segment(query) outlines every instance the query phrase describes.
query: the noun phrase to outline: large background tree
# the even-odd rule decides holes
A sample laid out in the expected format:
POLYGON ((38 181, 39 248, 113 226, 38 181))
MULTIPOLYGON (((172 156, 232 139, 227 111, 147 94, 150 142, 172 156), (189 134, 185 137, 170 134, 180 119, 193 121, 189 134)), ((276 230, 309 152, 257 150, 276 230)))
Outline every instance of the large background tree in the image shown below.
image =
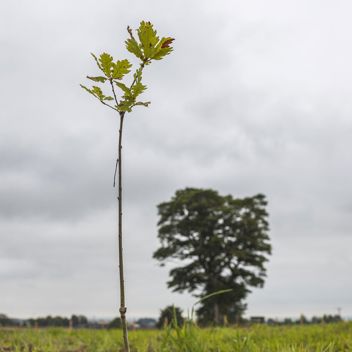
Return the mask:
POLYGON ((158 225, 158 235, 161 245, 153 255, 163 266, 168 260, 177 261, 178 265, 170 270, 168 287, 177 292, 188 291, 199 297, 224 289, 233 289, 224 295, 216 295, 201 302, 197 313, 199 322, 203 324, 215 323, 219 324, 225 316, 228 322, 235 322, 240 318, 246 307, 244 300, 252 287, 263 287, 266 274, 265 264, 271 252, 271 247, 268 232, 268 214, 266 210, 267 202, 264 195, 260 194, 250 197, 239 199, 234 198, 230 195, 222 196, 216 191, 209 189, 188 188, 177 191, 170 201, 158 205, 159 220, 158 225))

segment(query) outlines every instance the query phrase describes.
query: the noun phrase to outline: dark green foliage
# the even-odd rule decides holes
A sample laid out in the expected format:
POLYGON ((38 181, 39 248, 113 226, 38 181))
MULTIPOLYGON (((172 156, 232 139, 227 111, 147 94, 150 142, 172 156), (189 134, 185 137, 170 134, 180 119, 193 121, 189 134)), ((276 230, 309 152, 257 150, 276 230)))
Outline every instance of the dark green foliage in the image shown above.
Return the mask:
POLYGON ((88 320, 85 316, 81 315, 72 315, 71 318, 72 327, 86 327, 88 324, 88 320))
POLYGON ((182 310, 178 307, 171 305, 161 310, 160 315, 158 321, 156 325, 159 329, 168 326, 176 327, 178 326, 182 326, 184 322, 184 319, 182 314, 182 310))
POLYGON ((14 325, 12 321, 7 315, 0 313, 0 327, 8 327, 14 325))
POLYGON ((123 327, 122 326, 121 319, 120 317, 116 317, 116 318, 109 322, 108 327, 108 329, 119 328, 123 327))
POLYGON ((103 75, 93 76, 87 76, 87 78, 95 82, 104 84, 108 83, 112 91, 112 95, 105 95, 100 87, 94 86, 91 89, 81 84, 81 87, 91 94, 101 102, 120 113, 131 112, 134 106, 143 106, 147 107, 151 103, 136 100, 148 87, 142 83, 142 75, 144 67, 152 62, 152 60, 159 60, 171 53, 172 49, 171 45, 174 39, 169 37, 162 37, 160 40, 156 31, 151 23, 142 21, 137 31, 138 39, 134 37, 132 30, 128 27, 129 38, 125 42, 127 50, 136 56, 140 61, 139 67, 135 70, 131 84, 120 82, 131 71, 132 65, 127 59, 116 60, 109 54, 104 52, 98 58, 95 54, 91 54, 103 75), (119 88, 121 91, 120 97, 115 91, 115 87, 119 88), (108 101, 114 101, 115 105, 108 105, 108 101))
POLYGON ((163 203, 158 206, 159 219, 158 226, 158 235, 161 245, 159 249, 153 255, 162 265, 170 259, 177 260, 179 264, 170 271, 170 279, 167 286, 174 291, 182 291, 196 292, 198 297, 204 296, 220 290, 231 289, 233 291, 220 295, 216 295, 199 303, 200 307, 197 311, 199 322, 204 324, 215 323, 219 324, 224 320, 233 323, 239 320, 246 307, 244 300, 250 291, 250 287, 263 287, 266 274, 265 264, 271 251, 268 233, 268 226, 265 196, 261 194, 241 199, 234 198, 230 195, 221 197, 216 191, 209 189, 187 188, 176 192, 175 196, 168 202, 163 203))

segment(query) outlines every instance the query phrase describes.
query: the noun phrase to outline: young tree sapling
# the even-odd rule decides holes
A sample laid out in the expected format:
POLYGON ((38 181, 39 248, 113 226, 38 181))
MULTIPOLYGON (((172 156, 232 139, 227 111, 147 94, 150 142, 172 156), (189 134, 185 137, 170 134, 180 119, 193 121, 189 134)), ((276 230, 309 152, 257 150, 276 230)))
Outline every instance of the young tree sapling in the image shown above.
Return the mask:
POLYGON ((125 114, 137 106, 142 106, 149 107, 150 101, 140 101, 139 96, 148 88, 142 82, 142 76, 145 66, 151 64, 153 60, 161 60, 173 50, 171 46, 174 39, 170 37, 165 37, 159 38, 156 31, 150 22, 142 21, 137 31, 137 37, 134 36, 131 28, 127 27, 129 36, 125 43, 127 50, 136 56, 139 61, 139 66, 135 71, 133 75, 132 81, 129 85, 124 80, 126 75, 131 72, 132 64, 126 59, 116 60, 109 54, 104 52, 99 57, 93 54, 91 54, 101 72, 100 76, 87 76, 88 79, 94 82, 108 85, 111 95, 106 95, 99 86, 94 85, 90 88, 83 85, 80 86, 97 99, 104 105, 115 111, 119 118, 118 147, 118 156, 115 169, 114 180, 115 185, 116 171, 118 174, 118 241, 119 263, 120 303, 120 314, 123 332, 124 350, 130 352, 129 346, 127 330, 124 277, 123 256, 122 205, 122 137, 125 114))

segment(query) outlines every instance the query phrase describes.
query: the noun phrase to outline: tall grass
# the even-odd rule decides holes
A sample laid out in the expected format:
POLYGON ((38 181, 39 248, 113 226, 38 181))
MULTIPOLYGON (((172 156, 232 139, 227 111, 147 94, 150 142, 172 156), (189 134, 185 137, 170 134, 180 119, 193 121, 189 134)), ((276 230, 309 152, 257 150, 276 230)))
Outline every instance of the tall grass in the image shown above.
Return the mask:
POLYGON ((260 352, 314 352, 323 352, 352 351, 352 323, 342 323, 331 325, 270 327, 257 325, 249 328, 221 328, 201 329, 188 320, 183 326, 179 326, 168 328, 163 332, 159 349, 157 347, 154 351, 171 352, 260 352))
MULTIPOLYGON (((131 352, 345 352, 352 351, 352 323, 343 323, 302 326, 253 326, 248 328, 238 327, 201 329, 189 320, 182 326, 172 326, 160 331, 155 330, 149 331, 130 331, 131 352)), ((35 352, 110 352, 123 351, 121 340, 121 331, 91 330, 76 330, 70 331, 66 329, 12 329, 10 330, 0 330, 0 352, 24 352, 28 351, 35 352)))

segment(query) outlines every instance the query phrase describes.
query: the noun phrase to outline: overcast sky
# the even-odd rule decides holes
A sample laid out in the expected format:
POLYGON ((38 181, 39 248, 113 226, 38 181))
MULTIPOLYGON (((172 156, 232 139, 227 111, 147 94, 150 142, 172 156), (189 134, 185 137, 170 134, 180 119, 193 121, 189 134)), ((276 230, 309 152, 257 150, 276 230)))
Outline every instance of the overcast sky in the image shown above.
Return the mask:
POLYGON ((221 193, 240 197, 263 193, 268 197, 273 254, 268 265, 268 276, 265 287, 254 291, 248 298, 248 315, 291 316, 333 313, 341 306, 343 315, 352 315, 352 221, 352 161, 352 107, 351 92, 352 70, 351 5, 350 1, 298 0, 216 1, 50 0, 18 0, 0 2, 0 276, 0 312, 19 317, 79 313, 94 317, 117 316, 118 298, 116 216, 116 197, 112 182, 116 151, 118 122, 112 111, 101 105, 79 87, 87 74, 95 75, 97 71, 89 53, 109 52, 119 59, 131 57, 124 47, 127 25, 136 28, 141 20, 151 20, 161 35, 176 37, 174 52, 165 60, 154 63, 145 70, 145 81, 149 87, 143 98, 152 102, 149 108, 139 108, 127 117, 125 127, 125 216, 127 305, 129 317, 157 316, 161 308, 173 303, 187 310, 195 300, 188 294, 171 294, 166 286, 167 269, 159 267, 151 257, 157 246, 157 203, 169 200, 176 190, 186 187, 214 188, 221 193))

